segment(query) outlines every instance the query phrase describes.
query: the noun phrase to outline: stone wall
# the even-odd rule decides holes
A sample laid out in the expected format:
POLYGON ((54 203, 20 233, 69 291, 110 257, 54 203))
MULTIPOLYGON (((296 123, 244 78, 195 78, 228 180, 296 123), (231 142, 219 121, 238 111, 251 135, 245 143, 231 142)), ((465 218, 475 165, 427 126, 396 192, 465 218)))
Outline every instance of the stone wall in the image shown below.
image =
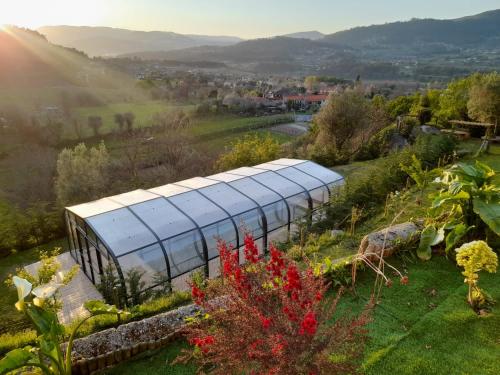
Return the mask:
POLYGON ((187 305, 171 311, 138 321, 125 324, 93 334, 83 338, 75 340, 72 354, 73 374, 90 374, 94 372, 126 360, 142 352, 162 347, 179 337, 180 329, 185 325, 185 318, 195 315, 200 309, 195 305, 187 305))

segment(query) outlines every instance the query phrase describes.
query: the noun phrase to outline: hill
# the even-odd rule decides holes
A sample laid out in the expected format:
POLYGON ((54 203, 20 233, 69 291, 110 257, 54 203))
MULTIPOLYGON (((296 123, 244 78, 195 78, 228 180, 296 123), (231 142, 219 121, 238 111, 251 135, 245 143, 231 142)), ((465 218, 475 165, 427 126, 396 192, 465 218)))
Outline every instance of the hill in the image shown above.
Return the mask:
POLYGON ((284 37, 297 38, 303 39, 318 40, 323 39, 326 35, 318 31, 307 31, 305 32, 299 32, 288 34, 283 35, 284 37))
POLYGON ((155 31, 148 32, 106 27, 71 26, 47 26, 37 29, 40 33, 46 36, 49 41, 56 44, 81 50, 91 56, 113 56, 142 51, 167 51, 205 45, 223 46, 237 43, 243 40, 239 38, 226 36, 184 35, 171 32, 155 31))
POLYGON ((402 48, 406 50, 423 50, 427 47, 438 46, 442 49, 451 48, 483 48, 487 49, 500 47, 500 10, 494 10, 472 16, 448 20, 426 19, 415 19, 405 22, 398 22, 356 28, 327 35, 324 40, 332 43, 348 45, 355 48, 388 49, 392 51, 402 48))

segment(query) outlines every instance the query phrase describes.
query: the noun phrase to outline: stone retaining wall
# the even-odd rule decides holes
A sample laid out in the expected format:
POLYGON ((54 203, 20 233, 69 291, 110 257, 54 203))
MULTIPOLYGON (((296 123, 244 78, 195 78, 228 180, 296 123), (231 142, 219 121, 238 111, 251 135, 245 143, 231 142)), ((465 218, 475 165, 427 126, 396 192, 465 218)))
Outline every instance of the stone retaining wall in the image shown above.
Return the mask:
POLYGON ((135 322, 132 322, 99 332, 80 339, 75 340, 72 354, 73 370, 73 375, 86 375, 129 359, 142 352, 163 347, 180 336, 180 329, 184 326, 185 318, 195 315, 200 309, 195 305, 190 305, 135 322))

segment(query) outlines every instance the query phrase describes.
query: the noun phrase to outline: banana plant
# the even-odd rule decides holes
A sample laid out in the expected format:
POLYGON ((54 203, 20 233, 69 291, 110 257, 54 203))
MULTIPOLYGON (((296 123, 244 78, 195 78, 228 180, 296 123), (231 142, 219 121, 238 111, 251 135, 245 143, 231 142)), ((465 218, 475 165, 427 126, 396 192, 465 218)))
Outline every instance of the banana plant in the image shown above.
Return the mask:
POLYGON ((98 315, 113 314, 119 316, 124 313, 114 306, 108 305, 101 301, 90 301, 85 304, 86 309, 90 312, 89 316, 81 320, 75 327, 71 333, 64 354, 62 347, 65 331, 64 326, 60 324, 56 314, 52 311, 44 307, 45 301, 53 296, 62 284, 51 283, 34 288, 30 282, 15 275, 12 280, 18 291, 18 302, 14 305, 18 310, 26 315, 34 326, 37 332, 37 346, 29 346, 12 350, 0 361, 0 375, 24 368, 38 368, 44 375, 71 375, 71 353, 76 335, 81 326, 88 320, 98 315))

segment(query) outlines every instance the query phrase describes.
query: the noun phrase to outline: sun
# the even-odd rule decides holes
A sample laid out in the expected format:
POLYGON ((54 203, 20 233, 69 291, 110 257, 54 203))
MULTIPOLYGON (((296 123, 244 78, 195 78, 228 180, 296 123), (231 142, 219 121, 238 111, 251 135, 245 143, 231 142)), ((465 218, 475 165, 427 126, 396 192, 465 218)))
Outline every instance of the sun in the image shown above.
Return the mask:
POLYGON ((2 7, 0 14, 0 25, 15 25, 34 29, 46 25, 94 25, 100 21, 107 11, 104 1, 94 0, 77 0, 73 1, 61 0, 46 0, 42 1, 24 0, 18 0, 10 2, 8 6, 2 7))

